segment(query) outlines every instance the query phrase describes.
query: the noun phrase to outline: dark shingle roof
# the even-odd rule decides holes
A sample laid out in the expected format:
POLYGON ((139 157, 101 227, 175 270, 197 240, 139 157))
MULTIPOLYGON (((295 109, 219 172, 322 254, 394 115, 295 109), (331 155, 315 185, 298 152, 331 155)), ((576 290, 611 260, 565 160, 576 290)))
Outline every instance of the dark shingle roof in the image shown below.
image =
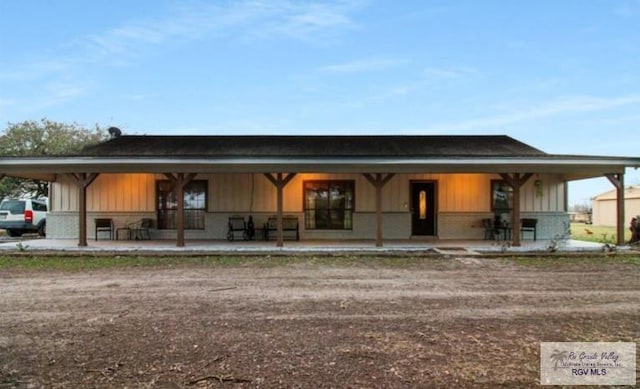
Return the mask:
POLYGON ((121 136, 96 145, 85 148, 79 155, 94 157, 136 157, 229 158, 238 157, 261 158, 295 157, 314 158, 384 157, 428 158, 451 157, 521 157, 542 156, 547 154, 508 136, 490 136, 485 136, 121 136))

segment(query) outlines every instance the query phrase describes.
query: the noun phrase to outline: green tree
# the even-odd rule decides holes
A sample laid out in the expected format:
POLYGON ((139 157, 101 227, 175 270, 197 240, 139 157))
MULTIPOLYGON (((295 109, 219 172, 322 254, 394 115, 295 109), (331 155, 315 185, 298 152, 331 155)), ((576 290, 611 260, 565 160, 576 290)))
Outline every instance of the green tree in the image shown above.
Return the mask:
MULTIPOLYGON (((9 123, 0 138, 0 156, 25 157, 73 154, 88 145, 98 143, 106 139, 107 135, 106 131, 97 125, 92 129, 86 129, 75 123, 69 124, 57 122, 42 118, 39 122, 31 120, 18 123, 9 123)), ((5 177, 0 183, 0 199, 26 196, 43 197, 48 195, 48 182, 30 179, 23 179, 11 177, 5 177)))

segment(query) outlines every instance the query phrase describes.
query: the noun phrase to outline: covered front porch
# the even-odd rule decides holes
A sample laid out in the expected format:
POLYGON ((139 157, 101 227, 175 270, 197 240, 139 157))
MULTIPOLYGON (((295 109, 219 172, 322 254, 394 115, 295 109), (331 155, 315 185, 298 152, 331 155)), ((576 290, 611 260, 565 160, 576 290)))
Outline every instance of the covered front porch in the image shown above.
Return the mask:
POLYGON ((60 175, 52 185, 51 200, 52 211, 48 217, 47 236, 54 239, 70 239, 84 234, 85 242, 82 246, 94 244, 93 239, 131 239, 127 233, 138 228, 142 220, 150 220, 149 229, 136 238, 177 242, 181 248, 197 241, 220 241, 232 235, 237 241, 250 236, 257 240, 270 239, 263 244, 279 247, 295 245, 298 239, 310 245, 338 242, 353 242, 381 247, 395 242, 474 241, 505 239, 515 246, 532 241, 566 240, 569 221, 566 211, 566 192, 565 177, 555 174, 468 173, 464 172, 376 174, 341 172, 337 173, 199 173, 184 185, 184 194, 169 194, 164 189, 169 174, 145 173, 98 173, 86 190, 79 190, 68 175, 60 175), (535 229, 525 231, 516 239, 515 235, 522 230, 516 227, 526 217, 537 221, 535 229), (105 218, 111 222, 104 231, 98 231, 94 222, 105 218), (183 198, 183 205, 165 209, 166 198, 174 202, 183 198), (282 218, 282 238, 278 239, 277 217, 282 218), (252 220, 252 234, 242 232, 252 220), (182 229, 176 221, 180 214, 184 216, 182 229), (498 215, 504 224, 492 227, 498 215), (231 221, 240 221, 231 235, 231 221), (287 184, 278 189, 274 183, 286 180, 287 184), (499 202, 501 189, 504 197, 503 206, 499 202), (324 208, 320 209, 319 200, 324 200, 324 208))

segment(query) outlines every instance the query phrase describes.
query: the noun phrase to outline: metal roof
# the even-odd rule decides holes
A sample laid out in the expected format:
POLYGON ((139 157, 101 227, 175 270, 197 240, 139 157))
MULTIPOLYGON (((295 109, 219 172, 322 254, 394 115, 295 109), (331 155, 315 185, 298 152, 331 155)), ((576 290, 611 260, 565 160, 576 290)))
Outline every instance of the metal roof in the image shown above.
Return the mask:
POLYGON ((121 136, 87 148, 75 155, 39 157, 0 157, 0 174, 54 180, 58 173, 153 173, 176 172, 207 173, 260 173, 287 172, 310 173, 542 173, 558 174, 566 180, 596 177, 614 173, 623 173, 626 167, 640 167, 640 158, 630 157, 567 155, 548 154, 507 136, 121 136))
POLYGON ((456 157, 465 156, 488 157, 540 156, 546 153, 507 136, 120 136, 97 145, 86 148, 78 155, 109 157, 121 156, 136 157, 148 157, 159 156, 189 158, 211 157, 215 158, 230 157, 311 157, 315 158, 356 157, 456 157))
MULTIPOLYGON (((636 185, 629 185, 631 186, 626 186, 624 190, 625 194, 624 195, 625 199, 633 199, 640 198, 640 186, 636 185)), ((617 200, 617 189, 613 189, 599 194, 591 198, 593 200, 617 200)))

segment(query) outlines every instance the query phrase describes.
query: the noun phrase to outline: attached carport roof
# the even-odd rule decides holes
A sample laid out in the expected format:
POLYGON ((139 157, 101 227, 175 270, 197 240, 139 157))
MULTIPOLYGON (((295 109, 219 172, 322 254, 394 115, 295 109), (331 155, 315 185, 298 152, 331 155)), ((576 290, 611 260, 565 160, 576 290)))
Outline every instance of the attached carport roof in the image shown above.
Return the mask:
POLYGON ((448 173, 553 173, 562 175, 566 181, 624 172, 625 167, 640 167, 640 158, 599 156, 560 155, 548 154, 507 136, 121 136, 88 148, 75 155, 40 157, 0 157, 0 173, 7 175, 54 180, 57 173, 154 173, 177 172, 210 173, 311 172, 320 173, 414 173, 423 172, 448 173))

